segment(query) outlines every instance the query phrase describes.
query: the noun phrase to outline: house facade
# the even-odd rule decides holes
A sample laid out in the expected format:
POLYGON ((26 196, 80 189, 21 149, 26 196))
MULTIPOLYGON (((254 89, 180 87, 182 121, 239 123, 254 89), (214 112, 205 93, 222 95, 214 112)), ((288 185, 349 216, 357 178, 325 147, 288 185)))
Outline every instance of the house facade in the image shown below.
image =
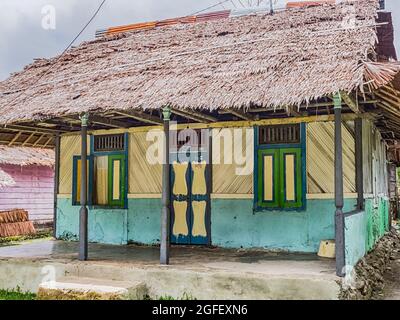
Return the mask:
POLYGON ((214 13, 112 29, 99 34, 100 38, 72 49, 57 59, 39 60, 0 84, 0 121, 4 134, 9 130, 42 132, 54 138, 55 155, 56 235, 59 240, 79 240, 79 260, 89 259, 88 242, 119 244, 160 244, 160 263, 169 264, 169 244, 215 246, 233 248, 262 248, 295 252, 317 252, 321 240, 335 240, 337 275, 344 276, 344 267, 354 265, 390 227, 388 188, 387 146, 400 139, 399 120, 400 65, 391 59, 379 42, 378 0, 350 0, 336 4, 325 2, 320 5, 302 6, 278 12, 259 11, 248 14, 214 13), (28 83, 30 96, 19 101, 17 88, 28 83), (33 80, 50 65, 58 65, 37 84, 33 80))
POLYGON ((29 215, 29 219, 37 223, 52 223, 54 216, 54 151, 40 148, 0 146, 0 170, 6 174, 8 178, 9 182, 0 188, 0 211, 5 211, 15 209, 22 209, 27 211, 29 215))
MULTIPOLYGON (((289 124, 287 120, 260 121, 260 125, 249 126, 245 123, 231 123, 227 129, 226 123, 213 123, 211 128, 194 125, 195 129, 209 132, 210 142, 194 149, 192 145, 185 149, 185 158, 182 162, 171 151, 171 200, 172 206, 171 243, 193 245, 211 245, 233 248, 260 248, 277 249, 298 252, 317 252, 321 241, 335 238, 334 200, 334 124, 331 116, 311 118, 300 119, 289 124), (249 160, 245 168, 243 159, 249 160)), ((160 220, 162 184, 162 163, 155 163, 152 148, 155 144, 154 136, 163 131, 159 128, 149 127, 139 127, 134 129, 97 131, 90 132, 88 153, 89 157, 89 241, 116 244, 138 243, 151 245, 160 243, 160 220), (100 148, 106 139, 120 139, 114 150, 104 151, 100 148), (113 192, 117 195, 118 201, 112 199, 113 192)), ((352 237, 361 238, 355 247, 349 246, 349 256, 361 257, 389 227, 388 185, 386 165, 386 146, 379 132, 370 120, 362 119, 364 205, 360 214, 351 214, 358 211, 356 183, 355 139, 355 117, 351 115, 342 125, 343 138, 344 188, 344 211, 350 214, 346 218, 346 234, 350 245, 352 237)), ((59 187, 57 203, 57 238, 75 241, 79 238, 79 199, 80 135, 61 136, 59 187)), ((185 142, 191 131, 184 135, 174 135, 185 142)), ((194 131, 200 141, 200 131, 194 131)))

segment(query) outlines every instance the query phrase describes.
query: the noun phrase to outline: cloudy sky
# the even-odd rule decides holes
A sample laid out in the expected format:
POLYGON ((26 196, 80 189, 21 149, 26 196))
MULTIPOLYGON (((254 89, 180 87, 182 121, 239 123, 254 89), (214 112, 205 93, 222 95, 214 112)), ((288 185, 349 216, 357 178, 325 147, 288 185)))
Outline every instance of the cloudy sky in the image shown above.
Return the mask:
MULTIPOLYGON (((0 0, 0 80, 7 78, 11 72, 18 71, 35 58, 50 57, 60 54, 88 21, 102 0, 0 0), (56 9, 55 29, 44 29, 41 23, 52 23, 46 17, 47 12, 42 12, 43 8, 48 8, 48 4, 56 9)), ((222 0, 107 0, 102 10, 86 31, 78 40, 76 44, 84 40, 93 39, 96 29, 136 22, 155 20, 165 18, 188 15, 213 5, 222 0)), ((388 9, 394 13, 398 53, 400 53, 400 0, 386 0, 388 9)), ((233 0, 217 7, 212 10, 227 8, 240 7, 239 0, 233 0)))

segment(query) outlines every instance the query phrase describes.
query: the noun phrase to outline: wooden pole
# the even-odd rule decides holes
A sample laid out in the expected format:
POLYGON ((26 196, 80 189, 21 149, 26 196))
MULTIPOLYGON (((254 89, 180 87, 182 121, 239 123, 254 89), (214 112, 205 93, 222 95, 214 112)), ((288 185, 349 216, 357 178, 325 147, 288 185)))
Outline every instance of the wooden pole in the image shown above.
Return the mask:
POLYGON ((343 184, 343 174, 342 139, 342 103, 340 94, 334 95, 335 130, 335 204, 336 208, 335 215, 335 237, 336 259, 336 274, 342 278, 345 274, 345 233, 344 235, 345 222, 343 210, 344 203, 343 184))
POLYGON ((53 237, 56 238, 57 236, 57 198, 59 191, 59 174, 60 154, 60 135, 56 133, 55 140, 55 152, 54 183, 54 207, 53 218, 53 237))
POLYGON ((86 112, 81 118, 80 116, 81 122, 81 188, 80 199, 81 205, 80 212, 79 235, 79 261, 86 261, 88 258, 88 220, 87 197, 87 135, 88 115, 86 112))
POLYGON ((160 264, 165 265, 169 265, 170 249, 170 166, 169 164, 170 160, 169 139, 170 129, 169 125, 171 113, 170 107, 166 107, 161 111, 163 112, 164 126, 164 158, 162 178, 162 202, 161 225, 161 234, 160 257, 160 264))
POLYGON ((355 151, 356 173, 356 177, 357 201, 357 210, 364 210, 364 197, 363 174, 363 157, 362 134, 362 120, 363 119, 359 118, 355 120, 355 151))

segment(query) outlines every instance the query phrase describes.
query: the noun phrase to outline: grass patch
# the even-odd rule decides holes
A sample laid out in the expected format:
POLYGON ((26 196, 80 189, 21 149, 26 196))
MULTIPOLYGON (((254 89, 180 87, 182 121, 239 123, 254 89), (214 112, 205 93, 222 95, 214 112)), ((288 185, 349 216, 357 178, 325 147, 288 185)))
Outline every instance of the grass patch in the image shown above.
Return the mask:
POLYGON ((181 296, 183 297, 177 298, 177 299, 171 296, 167 295, 159 297, 158 300, 197 300, 197 299, 193 297, 193 296, 186 293, 185 293, 181 296))
POLYGON ((28 292, 23 292, 19 289, 21 288, 18 288, 14 290, 0 290, 0 300, 36 300, 36 294, 35 294, 28 292))
POLYGON ((40 239, 51 238, 52 236, 52 232, 50 231, 39 231, 34 234, 30 235, 17 236, 0 238, 0 246, 6 246, 18 244, 18 243, 26 241, 40 239))

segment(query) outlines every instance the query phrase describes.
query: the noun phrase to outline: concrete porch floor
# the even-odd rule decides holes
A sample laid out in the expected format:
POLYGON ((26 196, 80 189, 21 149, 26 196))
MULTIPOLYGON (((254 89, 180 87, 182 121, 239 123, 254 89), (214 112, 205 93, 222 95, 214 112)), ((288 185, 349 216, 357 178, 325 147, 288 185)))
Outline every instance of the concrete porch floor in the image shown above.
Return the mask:
POLYGON ((176 246, 171 247, 171 263, 168 267, 159 265, 159 248, 133 245, 119 246, 96 244, 89 244, 89 261, 83 262, 77 261, 78 243, 49 240, 41 240, 14 246, 0 247, 0 288, 14 288, 18 286, 23 290, 36 292, 40 283, 66 276, 82 277, 120 281, 143 281, 149 289, 151 298, 168 295, 178 298, 186 294, 198 299, 337 299, 339 291, 338 278, 335 274, 335 264, 333 260, 320 258, 314 254, 299 254, 281 253, 259 250, 238 250, 215 248, 176 246))

